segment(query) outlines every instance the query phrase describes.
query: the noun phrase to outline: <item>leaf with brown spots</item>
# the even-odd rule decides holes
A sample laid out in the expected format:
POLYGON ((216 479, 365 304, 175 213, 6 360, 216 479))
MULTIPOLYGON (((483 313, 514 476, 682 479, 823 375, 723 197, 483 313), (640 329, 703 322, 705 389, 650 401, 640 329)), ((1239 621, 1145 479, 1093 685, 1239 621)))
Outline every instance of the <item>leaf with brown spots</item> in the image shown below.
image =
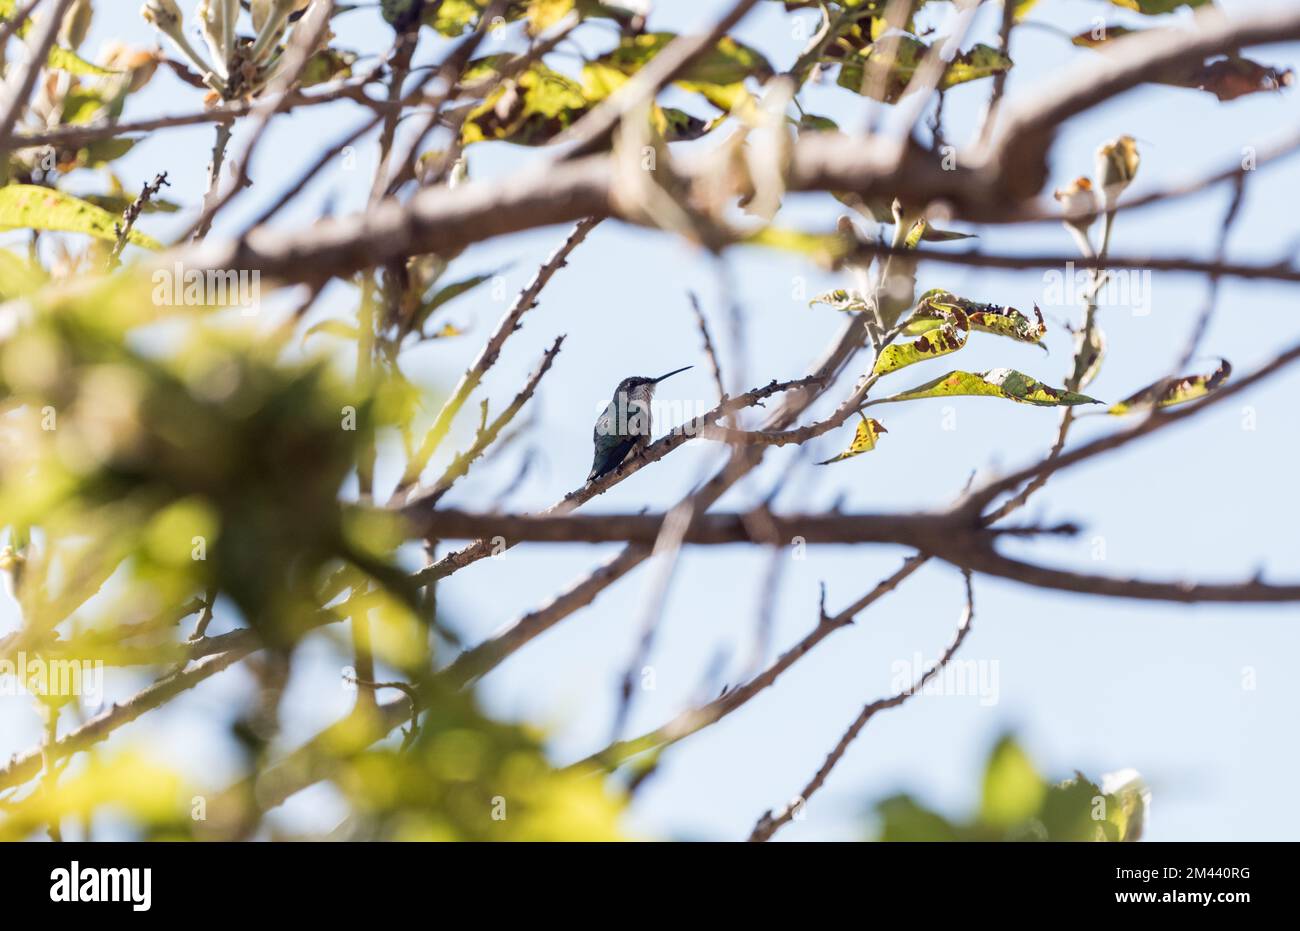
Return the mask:
POLYGON ((980 373, 954 371, 910 390, 882 400, 891 402, 935 397, 978 396, 998 397, 1037 406, 1069 406, 1102 403, 1093 398, 1063 389, 1054 388, 1016 370, 1002 368, 980 373))
POLYGON ((874 449, 879 435, 888 432, 879 421, 861 415, 861 421, 857 427, 854 438, 848 449, 829 459, 816 463, 818 465, 825 465, 851 458, 874 449))
POLYGON ((1036 322, 1015 308, 977 302, 957 296, 943 289, 936 288, 926 292, 918 302, 916 310, 903 331, 909 335, 923 333, 944 324, 944 310, 958 309, 965 313, 971 329, 987 332, 1046 348, 1042 341, 1047 331, 1041 311, 1035 305, 1036 322))
POLYGON ((956 306, 941 307, 935 304, 925 312, 938 318, 937 326, 929 329, 913 341, 888 345, 882 350, 873 369, 874 375, 884 375, 913 364, 960 350, 965 344, 969 335, 970 325, 966 313, 956 306))

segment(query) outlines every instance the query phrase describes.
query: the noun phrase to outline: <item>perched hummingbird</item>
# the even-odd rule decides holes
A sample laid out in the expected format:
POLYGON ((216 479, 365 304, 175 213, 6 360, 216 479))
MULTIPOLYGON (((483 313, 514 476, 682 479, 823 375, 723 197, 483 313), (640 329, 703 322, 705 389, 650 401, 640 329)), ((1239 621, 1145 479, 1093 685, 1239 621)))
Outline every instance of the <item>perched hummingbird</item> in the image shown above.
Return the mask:
POLYGON ((656 384, 693 366, 687 366, 655 378, 629 377, 620 382, 612 399, 598 419, 593 432, 594 450, 593 466, 588 477, 589 483, 613 470, 648 444, 652 433, 651 404, 656 384))

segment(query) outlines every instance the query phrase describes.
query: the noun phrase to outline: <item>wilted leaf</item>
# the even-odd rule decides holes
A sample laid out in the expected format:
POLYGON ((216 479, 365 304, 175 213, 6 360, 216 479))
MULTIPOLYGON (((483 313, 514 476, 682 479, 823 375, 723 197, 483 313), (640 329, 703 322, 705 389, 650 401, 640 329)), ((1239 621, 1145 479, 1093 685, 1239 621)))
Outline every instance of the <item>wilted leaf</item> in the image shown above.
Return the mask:
POLYGON ((864 298, 856 292, 844 289, 836 289, 824 293, 809 301, 809 307, 819 304, 827 305, 838 311, 857 312, 868 309, 864 298))
POLYGON ((874 449, 879 435, 888 432, 879 421, 860 415, 861 419, 856 429, 855 437, 847 450, 827 460, 816 463, 820 465, 825 465, 851 458, 874 449))
POLYGON ((1107 414, 1120 415, 1129 413, 1136 409, 1163 408, 1185 403, 1206 396, 1226 382, 1231 375, 1232 367, 1226 359, 1221 359, 1218 368, 1208 375, 1191 375, 1172 380, 1162 380, 1146 387, 1112 406, 1107 410, 1107 414))
MULTIPOLYGON (((841 202, 876 222, 892 226, 894 220, 891 205, 894 198, 881 196, 864 198, 854 192, 832 192, 833 196, 841 202)), ((920 240, 927 242, 942 242, 976 238, 975 234, 962 233, 935 228, 927 223, 920 240)))
POLYGON ((1106 348, 1106 341, 1104 333, 1101 328, 1094 325, 1087 334, 1088 346, 1080 353, 1082 336, 1076 338, 1076 359, 1077 387, 1081 389, 1087 387, 1096 377, 1105 358, 1106 348))
POLYGON ((1002 368, 980 373, 954 371, 907 391, 886 399, 890 402, 932 397, 975 396, 999 397, 1037 406, 1068 406, 1099 403, 1096 399, 1062 389, 1054 388, 1013 369, 1002 368))
MULTIPOLYGON (((1152 81, 1162 85, 1202 90, 1213 94, 1221 101, 1230 101, 1253 93, 1277 91, 1294 83, 1295 77, 1291 69, 1264 65, 1235 52, 1196 63, 1163 69, 1152 81)), ((1164 29, 1143 30, 1116 26, 1108 26, 1100 30, 1090 30, 1073 37, 1072 42, 1077 46, 1105 50, 1105 46, 1113 40, 1145 32, 1156 34, 1167 33, 1164 29)))
MULTIPOLYGON (((0 189, 0 227, 82 233, 110 241, 116 241, 117 237, 114 227, 119 218, 84 200, 53 189, 34 185, 9 185, 0 189)), ((129 242, 152 250, 161 250, 161 244, 137 230, 132 230, 129 242)))
POLYGON ((957 351, 966 344, 970 327, 967 316, 961 309, 954 306, 945 307, 930 305, 926 312, 936 325, 923 332, 914 341, 891 344, 883 348, 872 371, 877 375, 884 375, 913 364, 957 351))
POLYGON ((1243 56, 1234 55, 1205 63, 1193 71, 1185 80, 1184 85, 1213 93, 1221 101, 1227 101, 1258 92, 1276 91, 1294 83, 1295 75, 1291 69, 1265 66, 1243 56))

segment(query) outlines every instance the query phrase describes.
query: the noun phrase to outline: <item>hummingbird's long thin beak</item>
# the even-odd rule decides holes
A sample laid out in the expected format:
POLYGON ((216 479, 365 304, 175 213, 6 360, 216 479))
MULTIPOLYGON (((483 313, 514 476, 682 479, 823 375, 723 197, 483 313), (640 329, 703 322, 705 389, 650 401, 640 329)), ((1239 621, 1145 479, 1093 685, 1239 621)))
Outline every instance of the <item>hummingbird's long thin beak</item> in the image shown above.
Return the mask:
POLYGON ((689 365, 672 371, 655 379, 652 381, 656 384, 666 379, 671 376, 687 370, 694 367, 689 365))

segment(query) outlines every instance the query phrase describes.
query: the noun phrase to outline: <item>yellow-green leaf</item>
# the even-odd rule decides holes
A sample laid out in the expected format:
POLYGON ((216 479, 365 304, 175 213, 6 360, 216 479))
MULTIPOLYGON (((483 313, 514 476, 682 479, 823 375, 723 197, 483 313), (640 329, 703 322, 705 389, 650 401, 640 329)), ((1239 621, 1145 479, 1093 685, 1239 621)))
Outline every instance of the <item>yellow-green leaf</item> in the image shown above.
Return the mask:
POLYGON ((981 396, 998 397, 1037 406, 1069 406, 1100 403, 1096 399, 1063 389, 1054 388, 1016 370, 1003 368, 980 373, 953 371, 905 392, 883 399, 890 402, 923 398, 961 396, 981 396))
POLYGON ((939 318, 937 326, 928 330, 910 342, 895 343, 887 346, 882 350, 873 369, 875 375, 884 375, 913 364, 957 351, 964 346, 968 338, 970 326, 966 315, 960 308, 932 306, 927 312, 939 318))
MULTIPOLYGON (((480 141, 497 140, 530 146, 544 144, 577 121, 588 110, 589 102, 577 82, 539 62, 535 62, 513 81, 501 86, 469 114, 461 131, 465 145, 480 141)), ((466 71, 466 80, 475 80, 492 76, 512 55, 493 55, 474 61, 466 71)))
POLYGON ((327 319, 312 325, 302 336, 304 343, 309 336, 319 333, 331 335, 345 339, 357 339, 358 331, 356 326, 341 320, 327 319))
MULTIPOLYGON (((679 81, 723 86, 736 84, 751 76, 763 81, 774 73, 772 67, 765 57, 756 50, 725 35, 712 49, 694 59, 683 74, 679 76, 679 81)), ((634 74, 676 38, 675 34, 667 32, 647 32, 636 35, 623 37, 618 46, 595 60, 600 63, 606 64, 628 75, 634 74)))
POLYGON ((1013 3, 1013 17, 1015 22, 1020 22, 1037 4, 1038 0, 1004 0, 1004 2, 1013 3))
POLYGON ((1191 375, 1173 380, 1162 380, 1146 387, 1112 406, 1106 412, 1112 415, 1123 415, 1138 409, 1171 407, 1204 397, 1224 384, 1230 377, 1232 370, 1231 364, 1225 359, 1221 359, 1218 368, 1208 375, 1191 375))
POLYGON ((1048 786, 1025 753, 1011 737, 1005 735, 994 747, 986 767, 980 812, 980 820, 989 826, 1006 830, 1037 815, 1048 790, 1048 786))
MULTIPOLYGON (((0 228, 25 228, 50 231, 82 233, 109 241, 117 241, 115 227, 120 219, 99 207, 79 198, 54 189, 33 185, 8 185, 0 189, 0 228)), ((152 238, 136 230, 132 230, 129 240, 132 244, 155 250, 161 250, 162 245, 152 238)))
POLYGON ((529 21, 528 30, 531 35, 538 35, 558 22, 571 12, 575 5, 575 0, 528 0, 527 16, 529 21))
POLYGON ((788 228, 769 226, 744 237, 742 241, 748 244, 764 246, 797 253, 826 268, 832 267, 848 253, 850 246, 841 235, 811 233, 788 228))
POLYGON ((851 458, 874 449, 880 434, 888 432, 879 421, 861 415, 861 420, 857 427, 854 439, 847 450, 827 460, 817 463, 819 465, 825 465, 851 458))
POLYGON ((47 65, 52 68, 76 75, 85 76, 108 76, 120 73, 93 64, 84 60, 71 50, 54 45, 50 50, 47 60, 47 65))

